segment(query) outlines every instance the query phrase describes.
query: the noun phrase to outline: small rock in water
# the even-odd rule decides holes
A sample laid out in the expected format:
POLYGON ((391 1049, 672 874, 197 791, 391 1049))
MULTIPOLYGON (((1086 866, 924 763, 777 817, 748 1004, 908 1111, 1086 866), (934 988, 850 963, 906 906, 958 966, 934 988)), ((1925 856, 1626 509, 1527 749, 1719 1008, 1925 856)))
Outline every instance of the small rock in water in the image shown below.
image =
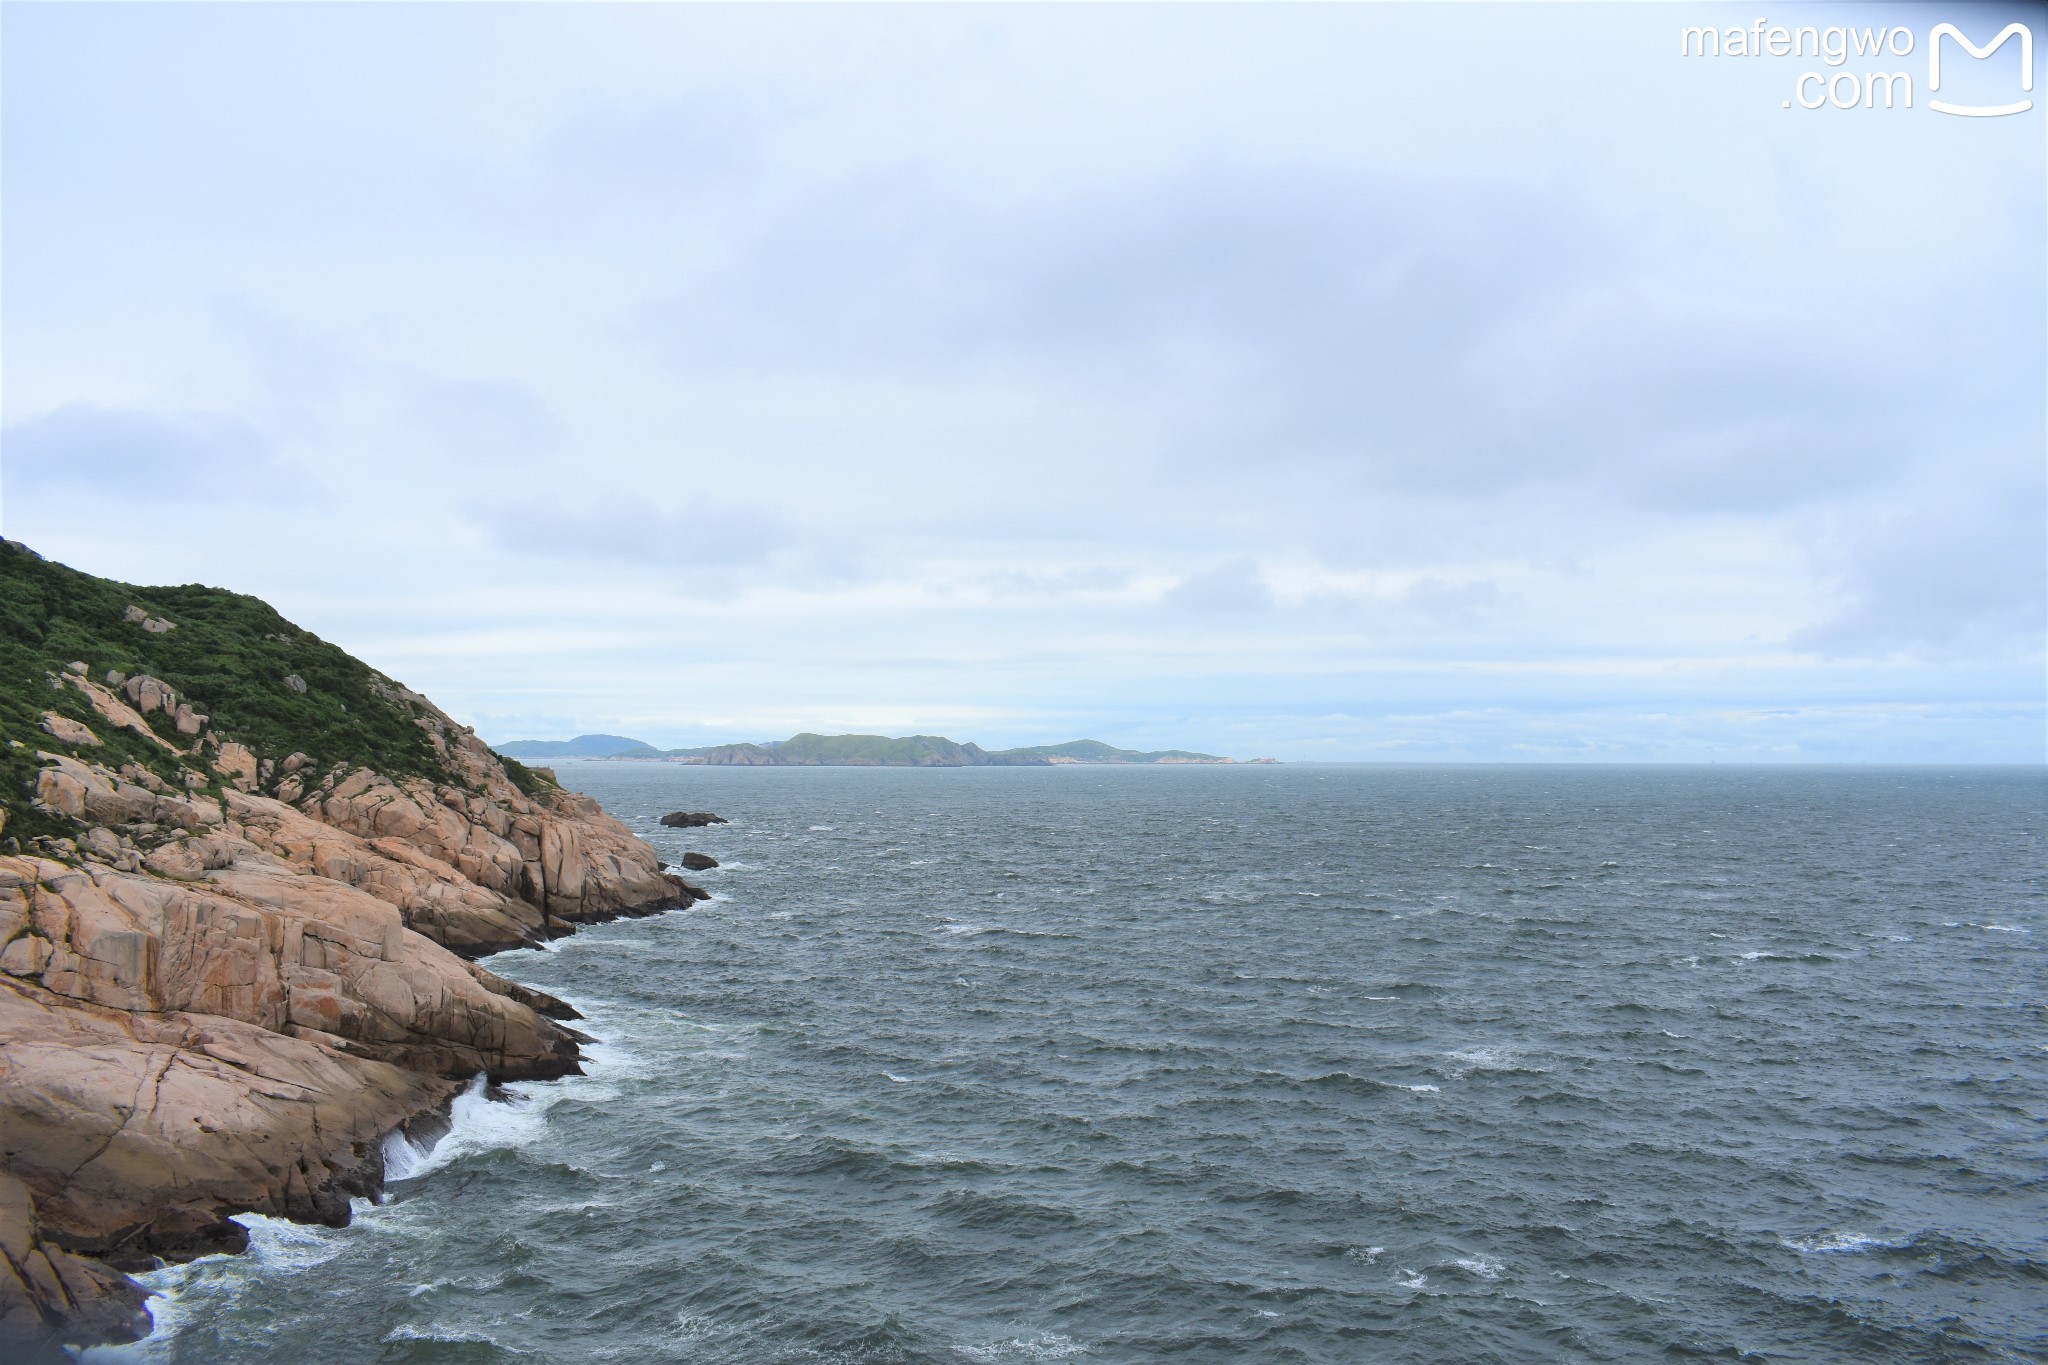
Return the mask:
POLYGON ((719 861, 708 855, 693 851, 686 851, 682 858, 682 865, 686 870, 699 871, 720 867, 719 861))
POLYGON ((723 817, 707 812, 689 812, 677 811, 662 815, 659 822, 662 826, 674 828, 698 827, 728 823, 723 817))
POLYGON ((711 899, 711 894, 703 888, 679 880, 678 884, 681 891, 698 901, 706 901, 711 899))

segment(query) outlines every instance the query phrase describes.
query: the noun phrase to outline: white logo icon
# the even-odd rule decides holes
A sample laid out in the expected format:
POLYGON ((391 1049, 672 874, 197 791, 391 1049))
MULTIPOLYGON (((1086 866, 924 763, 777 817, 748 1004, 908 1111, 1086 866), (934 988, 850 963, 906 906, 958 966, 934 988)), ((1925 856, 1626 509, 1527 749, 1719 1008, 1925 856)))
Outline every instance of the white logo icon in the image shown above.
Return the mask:
MULTIPOLYGON (((2016 22, 2003 29, 1992 42, 1982 47, 1975 45, 1952 24, 1942 23, 1933 28, 1929 38, 1929 91, 1940 90, 1941 39, 1944 35, 1952 37, 1974 58, 1986 59, 2016 34, 2020 39, 2021 90, 2031 91, 2033 87, 2032 33, 2025 25, 2016 22)), ((2031 99, 1995 106, 1958 105, 1933 98, 1928 104, 1932 109, 1949 114, 1978 117, 1993 117, 2023 112, 2032 109, 2031 99)))

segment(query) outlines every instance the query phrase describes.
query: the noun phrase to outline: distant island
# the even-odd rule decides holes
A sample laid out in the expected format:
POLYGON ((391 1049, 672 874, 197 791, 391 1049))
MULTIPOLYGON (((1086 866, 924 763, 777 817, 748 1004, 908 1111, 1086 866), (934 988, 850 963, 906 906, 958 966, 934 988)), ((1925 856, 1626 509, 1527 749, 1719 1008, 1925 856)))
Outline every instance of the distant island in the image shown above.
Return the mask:
POLYGON ((651 744, 621 736, 602 734, 586 734, 567 741, 526 740, 495 746, 495 751, 501 755, 520 759, 589 758, 621 756, 658 757, 662 752, 651 744))
MULTIPOLYGON (((786 740, 663 750, 641 741, 610 735, 583 735, 567 741, 519 740, 493 746, 498 754, 518 759, 579 757, 624 761, 651 761, 722 766, 892 766, 924 767, 1100 765, 1231 765, 1239 760, 1184 750, 1142 751, 1119 749, 1097 740, 1076 740, 1061 744, 988 751, 971 742, 963 744, 938 736, 822 735, 803 733, 786 740)), ((1253 759, 1250 763, 1274 763, 1274 759, 1253 759)))

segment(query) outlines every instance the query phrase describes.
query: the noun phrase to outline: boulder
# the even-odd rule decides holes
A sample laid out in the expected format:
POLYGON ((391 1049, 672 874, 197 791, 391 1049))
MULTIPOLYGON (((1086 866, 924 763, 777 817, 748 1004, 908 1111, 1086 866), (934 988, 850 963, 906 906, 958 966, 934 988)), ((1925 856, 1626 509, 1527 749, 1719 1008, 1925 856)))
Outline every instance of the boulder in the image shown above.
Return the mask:
POLYGON ((248 747, 236 742, 222 743, 213 761, 214 770, 228 777, 237 789, 244 792, 253 791, 257 782, 258 766, 256 756, 248 747))
POLYGON ((58 741, 74 747, 100 747, 103 741, 87 726, 53 711, 45 711, 41 718, 40 727, 58 741))
POLYGON ((124 618, 127 622, 139 625, 147 632, 155 634, 168 633, 176 628, 172 622, 151 616, 140 606, 130 605, 124 613, 124 618))
POLYGON ((675 811, 661 816, 659 822, 662 826, 674 828, 691 828, 730 823, 722 817, 708 812, 693 812, 675 811))
POLYGON ((686 869, 692 871, 702 871, 720 867, 719 860, 699 852, 687 851, 682 856, 681 865, 686 869))
POLYGON ((177 701, 174 691, 162 681, 146 674, 139 674, 128 678, 123 686, 123 692, 132 706, 139 712, 144 715, 160 710, 175 711, 177 701))

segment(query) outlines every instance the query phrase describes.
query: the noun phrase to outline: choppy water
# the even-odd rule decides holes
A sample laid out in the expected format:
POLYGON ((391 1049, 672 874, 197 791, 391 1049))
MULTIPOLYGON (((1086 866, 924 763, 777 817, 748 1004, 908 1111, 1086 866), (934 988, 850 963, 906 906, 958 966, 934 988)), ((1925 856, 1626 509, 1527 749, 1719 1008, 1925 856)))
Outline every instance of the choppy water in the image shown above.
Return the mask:
POLYGON ((586 1079, 521 1087, 515 1104, 463 1099, 454 1131, 345 1232, 260 1224, 254 1253, 170 1270, 166 1332, 127 1354, 183 1361, 860 1360, 1536 1361, 1683 1358, 1861 1361, 2048 1360, 2048 1017, 2044 1017, 2043 777, 2036 771, 1448 768, 757 770, 582 764, 561 770, 674 857, 689 846, 723 859, 709 904, 492 960, 495 969, 573 999, 605 1040, 586 1079), (653 817, 675 807, 722 811, 727 827, 662 832, 653 817))

